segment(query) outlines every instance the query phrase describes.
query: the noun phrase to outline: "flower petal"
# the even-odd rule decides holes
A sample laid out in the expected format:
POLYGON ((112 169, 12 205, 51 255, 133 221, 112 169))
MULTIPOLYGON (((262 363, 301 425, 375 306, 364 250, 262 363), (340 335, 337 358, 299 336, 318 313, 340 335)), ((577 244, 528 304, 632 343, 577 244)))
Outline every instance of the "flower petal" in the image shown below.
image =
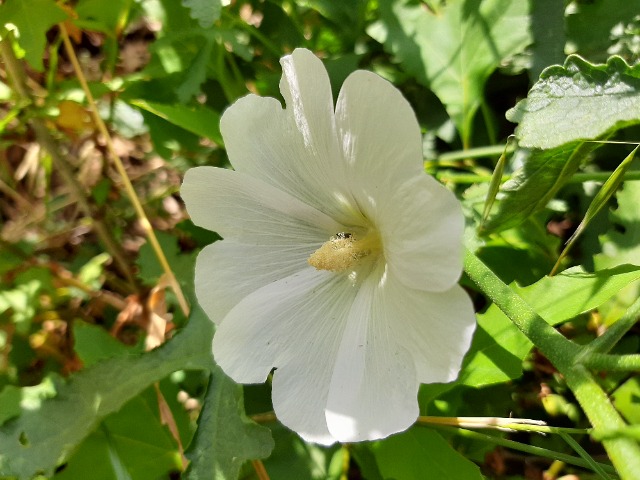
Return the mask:
POLYGON ((281 88, 287 102, 286 111, 274 98, 265 98, 249 95, 237 101, 223 113, 220 126, 230 161, 236 170, 255 176, 327 214, 338 221, 347 225, 353 221, 350 216, 348 204, 353 204, 346 182, 344 163, 337 145, 331 92, 327 74, 321 62, 307 50, 298 50, 283 59, 284 74, 281 88))
POLYGON ((384 310, 382 314, 388 318, 398 341, 410 351, 416 366, 418 382, 425 383, 451 382, 457 378, 463 358, 471 343, 476 321, 473 305, 467 293, 458 284, 444 292, 430 292, 408 288, 393 275, 388 274, 380 302, 384 310))
POLYGON ((236 244, 228 240, 224 240, 205 247, 198 255, 195 271, 195 288, 198 302, 211 320, 218 324, 231 309, 246 296, 264 286, 308 268, 307 259, 309 255, 309 247, 303 244, 296 244, 279 246, 249 245, 236 244))
POLYGON ((314 252, 313 247, 326 241, 327 237, 340 230, 341 226, 331 218, 288 194, 258 179, 242 173, 220 168, 208 167, 191 168, 186 174, 180 191, 193 222, 200 226, 217 232, 224 237, 232 238, 235 243, 251 245, 286 245, 305 244, 310 246, 310 253, 314 252))
POLYGON ((240 383, 263 382, 272 368, 278 368, 274 374, 272 395, 275 412, 282 423, 294 430, 307 440, 327 444, 334 442, 328 431, 324 413, 333 366, 348 313, 357 291, 346 275, 337 275, 309 267, 301 272, 267 285, 244 298, 223 319, 214 336, 213 349, 215 360, 231 378, 240 383))
POLYGON ((376 223, 382 235, 385 257, 392 273, 406 286, 415 289, 433 291, 444 291, 456 284, 462 271, 464 217, 460 204, 453 193, 449 191, 430 176, 423 174, 403 184, 385 204, 380 206, 376 223))
POLYGON ((352 307, 340 347, 331 382, 326 415, 329 430, 340 442, 352 442, 378 439, 406 429, 416 420, 419 412, 417 398, 419 384, 416 379, 414 362, 408 350, 399 344, 391 324, 396 318, 395 311, 390 315, 384 304, 385 275, 383 263, 377 273, 369 275, 360 289, 352 307))
MULTIPOLYGON (((352 181, 351 187, 357 194, 380 199, 388 195, 399 185, 422 172, 423 158, 421 132, 413 110, 405 98, 392 84, 375 74, 365 71, 356 71, 347 78, 342 87, 337 102, 335 115, 344 158, 349 166, 349 174, 352 181)), ((357 198, 361 203, 364 198, 357 198)))

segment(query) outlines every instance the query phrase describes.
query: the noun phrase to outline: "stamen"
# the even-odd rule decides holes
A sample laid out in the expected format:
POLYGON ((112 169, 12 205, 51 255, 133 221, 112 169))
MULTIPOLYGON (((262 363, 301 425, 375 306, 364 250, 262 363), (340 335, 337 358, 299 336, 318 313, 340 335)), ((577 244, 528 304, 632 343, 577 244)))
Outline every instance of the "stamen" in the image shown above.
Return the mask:
POLYGON ((346 232, 340 232, 333 236, 311 255, 308 259, 308 263, 319 270, 325 270, 335 272, 340 272, 352 269, 364 259, 375 253, 379 253, 381 249, 379 237, 375 232, 367 233, 364 237, 360 238, 354 234, 346 232))

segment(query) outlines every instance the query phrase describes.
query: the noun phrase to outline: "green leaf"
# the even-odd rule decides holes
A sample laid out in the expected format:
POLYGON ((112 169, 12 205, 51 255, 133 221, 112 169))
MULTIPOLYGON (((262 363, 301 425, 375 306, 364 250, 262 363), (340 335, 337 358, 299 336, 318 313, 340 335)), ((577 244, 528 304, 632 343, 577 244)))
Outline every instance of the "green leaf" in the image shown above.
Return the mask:
POLYGON ((116 411, 151 384, 180 369, 213 369, 211 353, 212 324, 196 310, 186 327, 172 339, 160 347, 146 354, 116 357, 93 366, 74 375, 68 382, 57 387, 57 398, 44 401, 36 408, 25 410, 17 420, 8 422, 0 428, 0 475, 30 478, 40 471, 50 475, 58 464, 68 458, 73 451, 96 427, 106 416, 116 411))
POLYGON ((415 427, 405 432, 374 443, 370 447, 373 452, 383 477, 398 480, 480 480, 484 478, 480 472, 479 467, 454 450, 437 432, 423 427, 415 427))
POLYGON ((613 400, 615 406, 625 418, 629 422, 633 424, 640 424, 640 378, 634 377, 627 381, 612 394, 613 400))
POLYGON ((559 190, 571 177, 592 151, 598 148, 599 144, 574 142, 549 150, 532 150, 519 147, 514 153, 512 161, 523 164, 501 188, 499 196, 498 210, 482 225, 481 232, 485 233, 505 230, 518 225, 534 213, 543 209, 559 190))
POLYGON ((590 204, 582 220, 567 242, 565 247, 559 257, 551 273, 553 275, 577 239, 600 211, 609 201, 616 191, 624 179, 624 175, 631 165, 637 151, 640 147, 636 147, 620 164, 605 182, 600 189, 590 204))
POLYGON ((86 478, 94 480, 112 480, 122 478, 128 478, 138 480, 156 480, 160 478, 169 478, 169 472, 179 472, 181 468, 181 460, 175 442, 166 428, 161 425, 157 405, 157 397, 154 389, 148 389, 144 393, 127 402, 119 411, 108 416, 99 428, 85 439, 62 470, 54 476, 54 480, 72 480, 86 478))
MULTIPOLYGON (((537 313, 551 325, 556 325, 598 307, 626 286, 640 278, 640 267, 624 265, 615 268, 591 273, 585 272, 578 267, 571 268, 554 277, 544 277, 536 283, 527 287, 511 286, 537 313)), ((520 377, 522 362, 532 346, 529 341, 506 316, 495 305, 491 305, 486 312, 478 315, 478 327, 469 351, 465 358, 458 382, 465 385, 477 387, 506 381, 520 377)))
POLYGON ((313 480, 330 480, 329 473, 333 456, 338 450, 335 446, 327 448, 305 442, 294 432, 276 423, 270 427, 275 441, 275 447, 271 455, 264 461, 264 465, 269 475, 272 480, 304 479, 313 480))
POLYGON ((20 389, 12 385, 6 385, 0 392, 0 426, 8 420, 15 417, 19 416, 21 412, 20 403, 22 397, 20 389))
POLYGON ((220 145, 224 145, 219 128, 220 115, 216 112, 204 106, 169 105, 141 100, 131 100, 129 103, 153 114, 167 121, 199 136, 208 138, 220 145))
POLYGON ((107 1, 101 0, 80 0, 74 9, 78 15, 78 19, 73 22, 80 26, 87 27, 91 29, 97 29, 111 35, 117 34, 118 28, 122 28, 121 23, 126 16, 131 5, 131 0, 111 0, 107 1))
MULTIPOLYGON (((610 211, 610 221, 614 225, 610 230, 600 237, 601 252, 593 257, 596 268, 610 268, 618 265, 629 264, 640 265, 640 208, 640 181, 626 181, 616 195, 617 201, 617 208, 610 211)), ((603 317, 604 324, 608 324, 618 319, 637 298, 640 291, 640 285, 636 283, 620 291, 612 301, 607 304, 603 317)))
POLYGON ((68 16, 66 12, 56 4, 55 0, 6 0, 0 7, 0 25, 12 24, 17 27, 19 35, 18 42, 25 52, 25 58, 35 70, 42 71, 43 67, 42 59, 46 44, 46 32, 54 25, 65 20, 68 16))
POLYGON ((640 123, 640 64, 630 67, 621 57, 611 57, 606 64, 594 65, 575 55, 568 57, 563 66, 553 66, 544 70, 539 79, 529 92, 527 97, 506 113, 508 119, 519 124, 515 131, 520 147, 530 148, 549 149, 579 140, 595 139, 621 128, 640 123))
POLYGON ((484 99, 484 83, 505 58, 520 52, 530 43, 528 7, 528 1, 496 0, 460 0, 448 2, 437 14, 431 12, 422 3, 405 0, 380 2, 381 19, 370 27, 367 32, 375 39, 384 44, 386 50, 395 56, 402 66, 420 82, 432 89, 446 107, 449 114, 456 124, 465 145, 469 144, 473 116, 484 99))
POLYGON ((246 460, 268 457, 274 447, 274 443, 268 428, 256 424, 245 417, 242 389, 223 373, 221 369, 217 368, 211 374, 203 408, 198 421, 198 429, 185 455, 191 462, 184 478, 188 480, 233 479, 237 478, 242 465, 246 460))
POLYGON ((182 5, 186 8, 190 9, 190 14, 193 19, 197 20, 199 25, 203 28, 211 27, 216 20, 220 17, 221 11, 221 0, 182 0, 182 5))
POLYGON ((131 353, 141 353, 133 351, 131 347, 126 346, 114 338, 103 328, 80 321, 76 321, 73 326, 74 348, 79 358, 84 364, 85 368, 96 364, 101 361, 131 353))

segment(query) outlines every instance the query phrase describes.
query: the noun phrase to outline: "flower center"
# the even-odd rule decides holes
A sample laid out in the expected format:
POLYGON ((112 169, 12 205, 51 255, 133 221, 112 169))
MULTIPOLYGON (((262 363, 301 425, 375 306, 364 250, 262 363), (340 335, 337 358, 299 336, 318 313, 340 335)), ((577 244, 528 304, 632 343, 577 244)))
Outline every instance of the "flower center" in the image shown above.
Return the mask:
POLYGON ((352 269, 363 261, 365 258, 374 256, 381 252, 382 248, 379 236, 376 231, 369 231, 364 236, 360 237, 355 234, 344 232, 338 233, 332 237, 313 253, 308 257, 308 263, 319 270, 326 270, 334 272, 340 272, 352 269))

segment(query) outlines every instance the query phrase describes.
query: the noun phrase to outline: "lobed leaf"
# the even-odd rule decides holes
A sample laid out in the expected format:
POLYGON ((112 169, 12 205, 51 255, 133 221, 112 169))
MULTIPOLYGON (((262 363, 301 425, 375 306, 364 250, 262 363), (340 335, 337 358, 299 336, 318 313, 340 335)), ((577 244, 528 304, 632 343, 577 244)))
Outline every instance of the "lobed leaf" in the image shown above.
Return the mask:
POLYGON ((223 373, 217 366, 211 375, 204 405, 198 421, 198 429, 185 455, 191 462, 184 478, 188 480, 224 480, 237 478, 243 463, 250 459, 265 458, 269 456, 274 446, 273 438, 268 428, 255 424, 245 416, 242 389, 223 373))
POLYGON ((576 55, 570 55, 562 66, 551 66, 543 71, 538 81, 530 90, 527 97, 506 113, 507 119, 519 124, 515 131, 520 147, 535 149, 550 149, 579 140, 595 139, 621 128, 640 123, 640 64, 631 67, 620 57, 611 57, 606 64, 594 65, 576 55))
POLYGON ((50 475, 55 467, 68 458, 80 442, 87 437, 106 416, 116 411, 151 384, 179 369, 212 369, 211 348, 212 324, 201 314, 194 314, 185 328, 171 340, 157 349, 145 354, 121 356, 104 361, 78 373, 66 383, 59 386, 56 398, 41 402, 39 408, 25 410, 18 419, 6 422, 0 429, 0 475, 30 478, 40 471, 50 475))

